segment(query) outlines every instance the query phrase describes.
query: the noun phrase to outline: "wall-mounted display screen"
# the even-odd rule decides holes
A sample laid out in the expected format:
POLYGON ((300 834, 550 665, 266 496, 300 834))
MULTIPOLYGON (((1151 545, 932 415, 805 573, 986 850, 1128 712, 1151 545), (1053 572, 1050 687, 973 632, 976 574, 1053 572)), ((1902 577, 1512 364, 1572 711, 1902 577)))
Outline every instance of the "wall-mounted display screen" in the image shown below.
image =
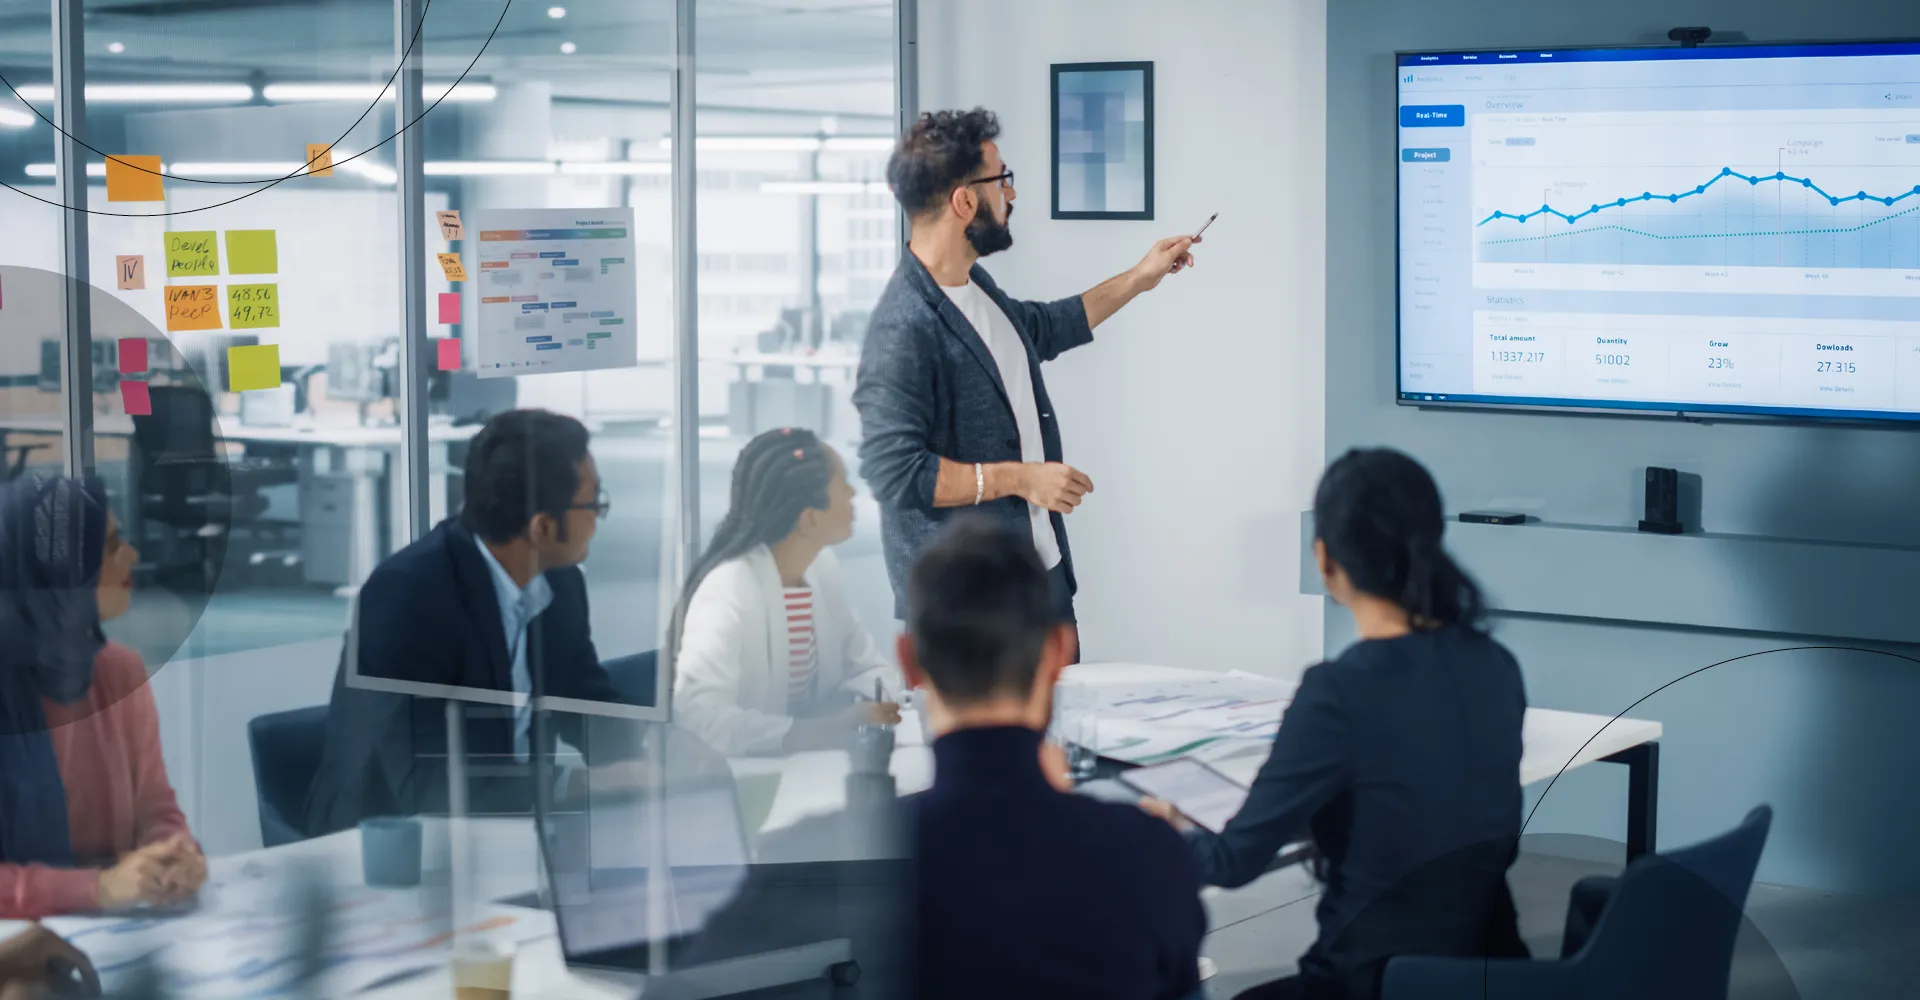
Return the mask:
POLYGON ((1403 53, 1398 56, 1398 390, 1400 402, 1920 421, 1920 42, 1775 46, 1403 53))

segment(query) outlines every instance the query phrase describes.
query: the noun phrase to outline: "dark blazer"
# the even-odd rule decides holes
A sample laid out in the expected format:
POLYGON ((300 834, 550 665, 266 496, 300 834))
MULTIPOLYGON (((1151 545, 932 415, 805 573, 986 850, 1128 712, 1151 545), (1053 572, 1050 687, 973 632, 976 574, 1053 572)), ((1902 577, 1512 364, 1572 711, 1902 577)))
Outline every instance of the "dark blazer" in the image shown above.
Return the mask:
MULTIPOLYGON (((451 518, 379 565, 362 586, 357 603, 359 670, 363 676, 506 691, 512 691, 511 663, 493 581, 472 532, 451 518)), ((445 812, 447 805, 445 700, 348 687, 344 649, 328 714, 325 750, 307 801, 307 829, 312 836, 347 828, 370 816, 445 812)), ((528 627, 529 669, 543 694, 603 701, 619 700, 592 644, 585 580, 577 566, 546 573, 554 600, 528 627)), ((489 765, 469 785, 473 812, 524 812, 531 807, 531 777, 513 765, 513 708, 469 703, 464 743, 470 760, 489 765)), ((555 712, 546 714, 552 725, 534 729, 544 737, 534 752, 552 752, 554 735, 585 751, 585 717, 555 712)))
POLYGON ((1039 769, 1040 733, 1011 727, 955 731, 937 739, 934 787, 861 813, 849 811, 811 818, 763 839, 743 891, 713 920, 688 957, 695 962, 836 937, 849 937, 862 968, 879 972, 877 995, 944 1000, 1015 997, 1099 1000, 1177 1000, 1198 994, 1198 956, 1207 923, 1195 860, 1170 826, 1136 808, 1059 792, 1047 784, 1039 769))
POLYGON ((1526 697, 1519 666, 1507 649, 1481 632, 1455 626, 1393 639, 1357 642, 1338 658, 1306 670, 1246 804, 1218 836, 1199 832, 1190 837, 1208 883, 1236 887, 1257 878, 1283 846, 1309 833, 1318 852, 1317 870, 1325 884, 1316 912, 1320 936, 1299 962, 1308 998, 1373 998, 1385 961, 1394 955, 1525 956, 1505 875, 1517 849, 1522 805, 1519 771, 1526 697))
MULTIPOLYGON (((933 508, 939 457, 968 464, 1021 461, 1019 433, 1005 386, 987 345, 912 252, 906 252, 872 312, 852 399, 861 416, 860 473, 871 486, 882 512, 883 547, 896 598, 896 614, 905 617, 905 582, 916 553, 938 531, 947 518, 969 508, 933 508)), ((976 263, 970 277, 1006 313, 1026 347, 1046 460, 1062 461, 1061 435, 1039 365, 1093 339, 1080 296, 1044 303, 1013 300, 1001 292, 985 270, 976 263)), ((1013 530, 1031 531, 1026 500, 1009 496, 983 505, 980 510, 1013 530)), ((1077 586, 1062 516, 1051 515, 1070 588, 1077 586)))

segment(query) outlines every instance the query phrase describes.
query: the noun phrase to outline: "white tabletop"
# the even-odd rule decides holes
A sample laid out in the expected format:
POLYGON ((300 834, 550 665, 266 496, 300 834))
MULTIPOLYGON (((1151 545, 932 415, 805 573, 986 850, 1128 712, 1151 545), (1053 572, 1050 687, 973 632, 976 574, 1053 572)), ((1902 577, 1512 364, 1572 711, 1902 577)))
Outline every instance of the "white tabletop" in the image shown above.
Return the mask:
MULTIPOLYGON (((1545 780, 1639 744, 1660 739, 1663 725, 1657 722, 1530 707, 1524 721, 1520 782, 1525 785, 1545 780)), ((781 758, 742 759, 731 762, 737 779, 751 774, 779 780, 772 805, 759 831, 763 833, 787 827, 805 817, 833 813, 845 807, 845 778, 849 770, 848 755, 840 750, 792 754, 781 758)), ((1090 663, 1068 668, 1064 681, 1092 686, 1148 686, 1218 677, 1216 672, 1144 664, 1090 663)), ((892 772, 901 795, 930 788, 934 769, 932 751, 917 738, 917 732, 903 736, 893 758, 892 772)))

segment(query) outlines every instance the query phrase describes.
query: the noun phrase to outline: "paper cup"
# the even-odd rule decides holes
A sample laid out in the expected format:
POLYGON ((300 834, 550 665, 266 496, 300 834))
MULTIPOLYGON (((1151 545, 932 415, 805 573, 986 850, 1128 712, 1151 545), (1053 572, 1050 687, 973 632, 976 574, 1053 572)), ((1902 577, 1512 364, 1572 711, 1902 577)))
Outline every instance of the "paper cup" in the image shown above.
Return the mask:
POLYGON ((456 945, 452 960, 452 969, 456 1000, 511 1000, 514 953, 507 948, 478 943, 456 945))

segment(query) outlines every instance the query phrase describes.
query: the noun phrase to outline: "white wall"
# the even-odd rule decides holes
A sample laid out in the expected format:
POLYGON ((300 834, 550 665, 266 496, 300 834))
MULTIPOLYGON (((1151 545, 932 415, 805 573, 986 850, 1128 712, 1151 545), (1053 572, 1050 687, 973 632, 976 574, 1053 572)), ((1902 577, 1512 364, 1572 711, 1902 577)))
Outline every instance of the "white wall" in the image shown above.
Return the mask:
POLYGON ((1298 512, 1307 506, 1324 461, 1325 0, 1185 0, 920 0, 921 109, 984 106, 1000 113, 1003 157, 1018 173, 1017 247, 987 263, 1008 293, 1034 299, 1072 295, 1133 264, 1154 238, 1192 230, 1218 210, 1194 272, 1173 277, 1098 330, 1096 343, 1047 366, 1048 385, 1061 417, 1067 460, 1093 478, 1097 490, 1069 520, 1081 585, 1079 602, 1086 656, 1294 675, 1322 653, 1321 601, 1298 594, 1298 512), (1053 221, 1049 214, 1049 64, 1147 59, 1155 62, 1156 222, 1053 221))

